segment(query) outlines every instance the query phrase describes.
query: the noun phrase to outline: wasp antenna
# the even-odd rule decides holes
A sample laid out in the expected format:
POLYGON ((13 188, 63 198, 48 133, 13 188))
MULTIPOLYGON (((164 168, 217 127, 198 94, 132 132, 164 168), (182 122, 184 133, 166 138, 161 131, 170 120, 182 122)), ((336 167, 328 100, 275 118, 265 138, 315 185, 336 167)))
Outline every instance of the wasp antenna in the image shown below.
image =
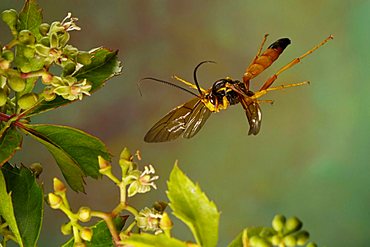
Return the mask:
POLYGON ((140 96, 142 97, 142 93, 140 88, 140 84, 141 80, 136 83, 140 96))
POLYGON ((197 71, 199 67, 205 63, 217 63, 214 61, 210 61, 206 60, 208 61, 203 61, 198 64, 195 68, 193 73, 194 81, 197 87, 199 93, 202 95, 202 93, 201 89, 197 80, 197 71))
POLYGON ((194 96, 198 97, 199 99, 199 95, 198 95, 187 89, 173 83, 163 80, 151 77, 145 77, 147 78, 143 78, 137 83, 139 83, 145 80, 152 80, 158 82, 160 82, 167 85, 180 89, 193 95, 194 96))

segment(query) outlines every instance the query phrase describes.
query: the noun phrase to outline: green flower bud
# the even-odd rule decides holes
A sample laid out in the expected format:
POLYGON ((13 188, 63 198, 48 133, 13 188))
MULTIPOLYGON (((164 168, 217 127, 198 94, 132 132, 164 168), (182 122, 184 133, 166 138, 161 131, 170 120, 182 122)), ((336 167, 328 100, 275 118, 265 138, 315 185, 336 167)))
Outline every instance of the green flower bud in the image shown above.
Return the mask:
POLYGON ((26 58, 30 58, 29 59, 34 57, 35 55, 35 49, 30 47, 25 47, 23 50, 23 54, 26 58))
POLYGON ((8 9, 10 10, 6 10, 1 13, 1 17, 2 19, 8 26, 13 27, 16 25, 18 17, 17 15, 17 11, 13 9, 8 9))
POLYGON ((162 215, 162 218, 160 220, 159 225, 162 230, 168 230, 172 229, 173 225, 173 223, 166 212, 165 211, 162 215))
POLYGON ((291 217, 287 219, 285 226, 285 232, 288 233, 300 230, 302 226, 302 222, 296 217, 291 217))
POLYGON ((308 243, 306 247, 317 247, 319 246, 315 243, 313 242, 309 242, 311 243, 308 243))
POLYGON ((20 69, 23 73, 28 73, 32 71, 33 69, 33 68, 29 61, 25 60, 24 60, 22 64, 21 63, 19 67, 20 69))
POLYGON ((93 231, 89 228, 83 228, 80 232, 80 236, 83 240, 87 241, 91 241, 93 235, 93 231))
POLYGON ((63 203, 62 199, 61 197, 56 195, 52 193, 49 193, 48 196, 49 203, 51 208, 56 209, 60 208, 60 207, 63 203))
POLYGON ((283 240, 286 246, 288 247, 292 247, 296 246, 297 242, 296 244, 296 238, 294 236, 290 235, 286 236, 285 236, 283 240))
POLYGON ((59 43, 60 47, 64 47, 66 45, 70 38, 70 34, 67 32, 63 32, 63 33, 59 35, 59 43))
POLYGON ((28 93, 21 96, 18 101, 18 104, 20 108, 25 110, 31 108, 38 100, 38 95, 34 93, 28 93))
POLYGON ((41 164, 36 162, 36 163, 31 164, 30 167, 31 170, 37 179, 39 177, 43 170, 43 168, 41 164))
POLYGON ((271 247, 272 245, 265 240, 257 236, 252 236, 249 241, 252 247, 271 247))
POLYGON ((50 47, 50 38, 47 36, 43 37, 42 37, 39 42, 43 45, 47 47, 50 47))
POLYGON ((0 107, 5 105, 7 101, 8 97, 6 91, 2 88, 0 88, 0 107))
POLYGON ((76 64, 73 62, 69 60, 70 61, 68 61, 64 63, 63 64, 63 76, 71 75, 75 70, 76 68, 76 64))
POLYGON ((54 21, 50 26, 49 34, 50 33, 55 33, 59 32, 64 31, 64 28, 59 21, 54 21))
POLYGON ((275 246, 277 246, 281 243, 281 239, 279 235, 274 235, 271 239, 271 243, 275 246))
POLYGON ((62 181, 55 177, 53 180, 53 188, 55 193, 58 194, 63 194, 65 193, 67 188, 66 187, 62 181))
POLYGON ((27 30, 23 30, 19 32, 18 37, 18 41, 24 44, 28 45, 32 44, 31 45, 35 43, 35 39, 36 40, 34 35, 33 35, 31 31, 27 30))
POLYGON ((297 240, 297 245, 302 245, 306 244, 307 240, 308 242, 309 237, 309 233, 306 231, 302 231, 298 232, 295 236, 297 240))
POLYGON ((87 207, 80 207, 79 211, 78 212, 78 219, 82 222, 86 222, 90 221, 91 217, 91 209, 87 207))
POLYGON ((128 148, 126 146, 122 151, 120 155, 120 159, 126 160, 128 161, 132 161, 132 156, 128 148))
POLYGON ((10 50, 4 50, 2 54, 2 57, 6 60, 10 62, 12 62, 14 59, 14 53, 10 50))
POLYGON ((72 227, 70 223, 65 223, 67 224, 62 224, 61 229, 62 234, 64 235, 68 235, 72 234, 72 227))
POLYGON ((49 49, 49 47, 42 44, 36 44, 35 47, 36 52, 40 55, 45 57, 49 56, 50 47, 49 49))
POLYGON ((16 92, 20 92, 24 90, 26 85, 26 82, 22 78, 14 76, 10 76, 7 81, 7 85, 14 91, 16 92))
POLYGON ((82 64, 85 65, 89 65, 91 62, 91 54, 87 52, 79 52, 77 56, 77 62, 82 64))
POLYGON ((276 215, 275 216, 273 219, 272 224, 273 229, 278 232, 281 232, 283 228, 286 221, 286 220, 285 216, 284 216, 280 214, 276 215))
POLYGON ((50 28, 50 24, 46 23, 42 23, 41 25, 40 23, 39 30, 42 36, 46 36, 50 28))
POLYGON ((75 57, 77 56, 79 52, 77 48, 76 48, 71 45, 67 45, 63 48, 63 52, 66 56, 67 55, 71 57, 75 57))

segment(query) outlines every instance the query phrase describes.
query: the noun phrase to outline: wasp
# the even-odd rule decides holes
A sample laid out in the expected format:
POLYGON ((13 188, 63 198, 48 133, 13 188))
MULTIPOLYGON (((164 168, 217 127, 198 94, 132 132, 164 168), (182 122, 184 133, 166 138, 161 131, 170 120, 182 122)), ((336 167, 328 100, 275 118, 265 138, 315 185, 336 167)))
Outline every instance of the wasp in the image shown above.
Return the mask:
POLYGON ((190 138, 197 134, 212 113, 227 109, 231 105, 241 104, 245 112, 249 125, 249 130, 248 135, 257 135, 260 131, 262 119, 262 113, 259 103, 264 102, 273 102, 270 100, 261 100, 259 99, 270 91, 305 85, 310 82, 306 81, 298 83, 285 84, 275 87, 271 87, 280 74, 297 64, 304 58, 333 38, 331 35, 302 55, 294 59, 284 66, 280 68, 277 72, 267 79, 259 90, 255 92, 250 90, 250 81, 274 63, 285 49, 292 42, 287 38, 282 38, 274 42, 262 53, 263 47, 267 39, 268 33, 263 38, 263 39, 255 57, 246 69, 241 81, 228 78, 220 79, 214 82, 211 88, 207 90, 203 89, 199 84, 197 78, 197 71, 202 64, 207 63, 215 63, 212 61, 203 61, 196 66, 193 73, 194 84, 174 75, 174 78, 188 86, 192 89, 197 90, 198 94, 176 84, 163 80, 150 77, 144 78, 142 80, 148 79, 167 84, 176 87, 191 94, 195 97, 184 104, 173 109, 157 122, 147 133, 144 138, 144 142, 164 142, 173 140, 181 136, 185 138, 190 138))

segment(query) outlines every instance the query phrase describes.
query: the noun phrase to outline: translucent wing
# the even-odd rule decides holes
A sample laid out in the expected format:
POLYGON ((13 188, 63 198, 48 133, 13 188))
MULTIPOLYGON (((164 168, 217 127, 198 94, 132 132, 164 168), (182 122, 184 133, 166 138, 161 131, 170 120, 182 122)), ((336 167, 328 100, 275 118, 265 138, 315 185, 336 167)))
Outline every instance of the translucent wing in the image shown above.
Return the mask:
POLYGON ((249 135, 254 134, 252 135, 256 135, 259 133, 261 125, 262 118, 262 114, 261 110, 257 101, 253 100, 248 100, 245 98, 241 98, 241 103, 246 113, 246 114, 250 128, 248 134, 249 135))
POLYGON ((149 142, 162 142, 169 141, 173 140, 177 138, 181 135, 186 138, 190 138, 194 136, 198 132, 210 115, 211 113, 205 105, 198 98, 194 98, 188 102, 174 109, 156 123, 148 132, 144 137, 144 141, 149 142))

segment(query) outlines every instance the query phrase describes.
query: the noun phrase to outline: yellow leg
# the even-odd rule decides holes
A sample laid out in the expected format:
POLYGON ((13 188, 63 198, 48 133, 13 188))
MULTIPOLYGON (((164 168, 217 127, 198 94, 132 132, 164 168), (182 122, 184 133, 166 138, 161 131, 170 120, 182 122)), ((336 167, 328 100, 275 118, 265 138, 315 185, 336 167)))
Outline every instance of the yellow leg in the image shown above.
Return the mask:
POLYGON ((281 90, 287 88, 293 87, 306 85, 309 84, 309 81, 304 81, 304 82, 288 84, 278 86, 269 88, 262 90, 256 92, 251 98, 256 99, 257 99, 262 96, 266 94, 268 93, 266 92, 277 90, 281 90))
MULTIPOLYGON (((173 75, 173 78, 181 82, 194 89, 197 89, 197 86, 196 85, 181 78, 175 75, 173 75)), ((203 94, 204 93, 207 91, 205 89, 201 88, 200 88, 203 94)))
POLYGON ((331 35, 328 37, 320 43, 299 57, 296 58, 291 61, 291 62, 284 66, 277 72, 267 80, 261 88, 260 90, 264 90, 270 87, 280 74, 286 70, 287 70, 300 62, 301 60, 302 59, 312 53, 320 47, 322 46, 330 40, 333 39, 333 36, 331 35))

